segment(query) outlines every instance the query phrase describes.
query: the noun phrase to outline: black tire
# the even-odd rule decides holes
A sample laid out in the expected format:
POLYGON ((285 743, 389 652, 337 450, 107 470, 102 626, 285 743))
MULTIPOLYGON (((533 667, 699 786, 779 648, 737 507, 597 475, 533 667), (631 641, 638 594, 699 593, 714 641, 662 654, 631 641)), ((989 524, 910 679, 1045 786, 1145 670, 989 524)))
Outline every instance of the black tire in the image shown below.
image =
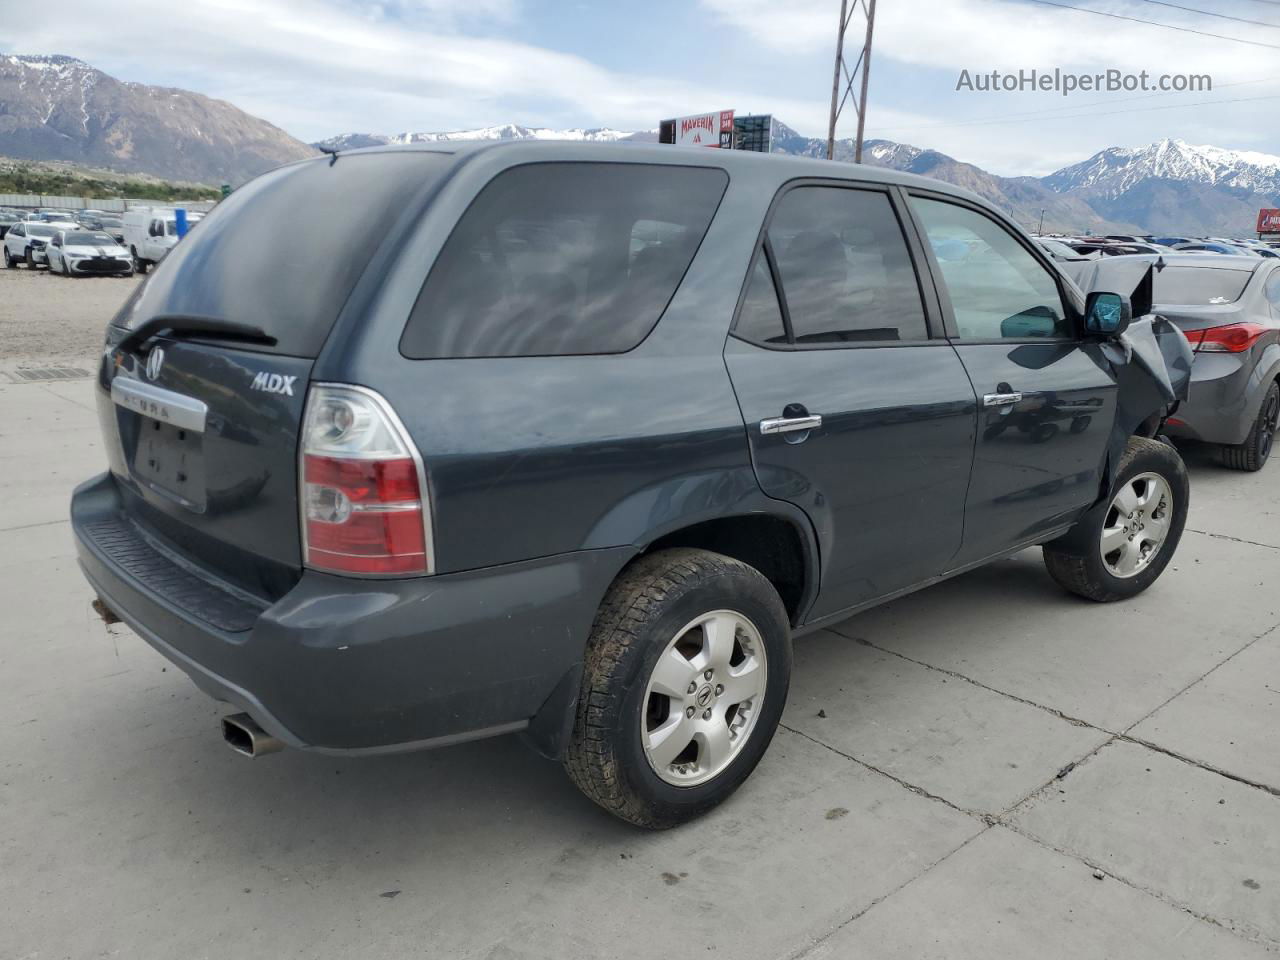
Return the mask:
POLYGON ((133 266, 134 272, 140 275, 146 275, 148 267, 147 261, 143 260, 137 253, 136 248, 131 247, 130 249, 133 260, 133 266))
POLYGON ((1273 382, 1268 388, 1258 415, 1245 442, 1241 444, 1222 446, 1222 460, 1227 467, 1235 470, 1253 472, 1260 470, 1269 459, 1280 417, 1280 384, 1273 382))
POLYGON ((38 270, 38 266, 34 258, 31 248, 27 248, 25 252, 25 264, 28 270, 38 270))
POLYGON ((73 276, 68 263, 64 255, 61 261, 62 269, 61 271, 63 276, 69 278, 73 276))
POLYGON ((583 680, 573 733, 563 762, 570 777, 591 800, 621 819, 648 829, 665 829, 697 817, 725 800, 745 781, 766 751, 781 717, 789 685, 791 666, 790 628, 786 611, 773 585, 755 569, 739 561, 708 551, 681 548, 661 551, 637 559, 612 585, 598 612, 586 650, 583 680), (727 609, 749 619, 761 635, 767 668, 759 715, 729 764, 711 779, 694 786, 678 786, 660 778, 644 753, 641 734, 648 681, 658 660, 680 629, 705 613, 727 609))
POLYGON ((1135 437, 1129 440, 1118 467, 1110 496, 1087 512, 1064 537, 1043 546, 1044 561, 1052 578, 1067 591, 1097 602, 1108 602, 1130 598, 1144 591, 1159 577, 1173 557, 1184 529, 1189 505, 1190 483, 1185 465, 1174 446, 1155 440, 1135 437), (1126 484, 1145 474, 1155 474, 1166 482, 1172 497, 1168 531, 1154 556, 1136 573, 1128 577, 1116 576, 1103 560, 1101 538, 1110 517, 1115 518, 1113 498, 1126 484))
POLYGON ((6 246, 3 253, 5 267, 9 269, 15 269, 17 266, 17 262, 10 254, 6 246))

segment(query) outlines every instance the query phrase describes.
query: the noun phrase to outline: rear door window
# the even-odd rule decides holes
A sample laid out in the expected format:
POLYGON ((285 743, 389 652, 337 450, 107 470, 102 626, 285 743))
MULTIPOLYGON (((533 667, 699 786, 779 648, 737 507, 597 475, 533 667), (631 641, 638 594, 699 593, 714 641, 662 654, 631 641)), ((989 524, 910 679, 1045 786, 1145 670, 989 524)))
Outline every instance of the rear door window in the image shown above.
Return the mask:
POLYGON ((926 341, 929 335, 920 289, 905 237, 888 195, 882 191, 807 185, 788 191, 778 203, 767 230, 768 248, 758 256, 735 330, 736 335, 759 343, 842 344, 926 341), (768 263, 773 258, 791 328, 784 331, 768 263))
POLYGON ((657 322, 680 283, 712 219, 727 184, 727 175, 719 169, 618 163, 543 163, 516 167, 499 174, 479 194, 449 236, 425 282, 400 342, 403 355, 414 359, 623 353, 641 342, 657 322))
POLYGON ((164 259, 163 267, 154 273, 122 311, 116 322, 130 327, 156 316, 200 316, 232 320, 258 326, 277 339, 275 347, 254 347, 273 353, 315 358, 384 234, 413 200, 441 178, 453 160, 450 155, 419 151, 343 155, 334 163, 320 160, 285 166, 252 180, 221 201, 164 259))

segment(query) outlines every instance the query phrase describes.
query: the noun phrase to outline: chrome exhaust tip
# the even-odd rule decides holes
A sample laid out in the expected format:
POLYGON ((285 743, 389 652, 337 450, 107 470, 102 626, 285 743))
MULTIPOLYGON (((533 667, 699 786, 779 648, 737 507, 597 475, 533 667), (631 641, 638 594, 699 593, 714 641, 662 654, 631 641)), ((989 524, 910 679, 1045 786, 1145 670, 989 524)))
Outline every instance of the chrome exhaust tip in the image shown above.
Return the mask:
POLYGON ((224 740, 234 751, 247 757, 254 758, 282 750, 285 746, 283 742, 266 732, 246 712, 225 716, 221 720, 222 731, 224 740))

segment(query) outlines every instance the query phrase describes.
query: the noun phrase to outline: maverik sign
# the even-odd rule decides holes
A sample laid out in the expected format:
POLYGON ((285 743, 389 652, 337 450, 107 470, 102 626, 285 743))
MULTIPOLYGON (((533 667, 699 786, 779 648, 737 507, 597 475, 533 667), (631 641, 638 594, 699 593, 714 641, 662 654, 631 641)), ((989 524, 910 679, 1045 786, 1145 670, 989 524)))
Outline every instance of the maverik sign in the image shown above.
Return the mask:
POLYGON ((1265 208, 1260 210, 1257 223, 1257 233, 1262 234, 1270 233, 1273 234, 1280 234, 1280 208, 1265 208))
POLYGON ((732 148, 732 140, 734 125, 734 111, 729 110, 677 118, 662 122, 660 130, 660 141, 677 145, 711 147, 728 149, 732 148))

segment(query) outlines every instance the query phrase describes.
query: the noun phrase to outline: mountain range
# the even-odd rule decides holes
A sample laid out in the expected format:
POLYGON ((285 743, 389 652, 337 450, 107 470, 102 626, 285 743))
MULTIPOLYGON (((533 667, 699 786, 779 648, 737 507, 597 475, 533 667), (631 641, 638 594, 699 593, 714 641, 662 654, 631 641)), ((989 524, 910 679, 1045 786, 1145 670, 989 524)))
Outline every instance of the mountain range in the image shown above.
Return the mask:
MULTIPOLYGON (((346 133, 309 145, 226 102, 183 90, 120 81, 77 59, 58 55, 0 55, 0 156, 43 161, 59 161, 207 183, 239 183, 272 167, 314 154, 318 148, 349 149, 383 144, 486 140, 655 141, 656 131, 627 131, 605 128, 556 129, 512 124, 447 132, 346 133)), ((869 140, 864 146, 864 162, 944 180, 979 194, 1030 228, 1073 233, 1146 232, 1197 235, 1248 235, 1262 206, 1280 206, 1280 157, 1165 139, 1139 148, 1113 147, 1043 177, 1002 177, 934 150, 883 140, 869 140)), ((772 150, 781 154, 825 157, 825 139, 806 137, 775 119, 772 150)), ((853 140, 836 142, 836 160, 852 161, 853 140)))
POLYGON ((0 154, 17 159, 59 161, 205 183, 239 183, 274 166, 314 154, 315 150, 265 121, 245 113, 230 103, 185 90, 122 82, 80 60, 64 56, 0 56, 0 154))

